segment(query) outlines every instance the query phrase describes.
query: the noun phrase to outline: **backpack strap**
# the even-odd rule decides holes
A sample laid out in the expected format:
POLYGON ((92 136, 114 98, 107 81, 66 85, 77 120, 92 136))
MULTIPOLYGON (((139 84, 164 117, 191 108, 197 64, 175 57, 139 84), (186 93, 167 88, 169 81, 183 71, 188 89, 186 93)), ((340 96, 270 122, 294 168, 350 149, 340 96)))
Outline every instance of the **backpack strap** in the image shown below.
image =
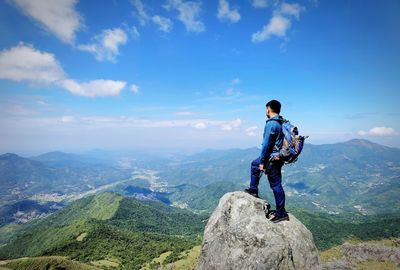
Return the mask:
MULTIPOLYGON (((271 118, 266 121, 266 122, 270 121, 274 121, 278 122, 281 126, 281 130, 283 129, 282 125, 286 120, 283 118, 277 118, 279 119, 273 118, 271 118)), ((278 153, 280 149, 275 145, 274 144, 273 150, 278 151, 278 153)), ((276 140, 276 138, 273 139, 276 140)))
POLYGON ((286 122, 287 122, 289 121, 283 118, 277 118, 279 119, 273 118, 271 118, 269 119, 265 122, 271 121, 275 121, 281 124, 281 125, 286 122))

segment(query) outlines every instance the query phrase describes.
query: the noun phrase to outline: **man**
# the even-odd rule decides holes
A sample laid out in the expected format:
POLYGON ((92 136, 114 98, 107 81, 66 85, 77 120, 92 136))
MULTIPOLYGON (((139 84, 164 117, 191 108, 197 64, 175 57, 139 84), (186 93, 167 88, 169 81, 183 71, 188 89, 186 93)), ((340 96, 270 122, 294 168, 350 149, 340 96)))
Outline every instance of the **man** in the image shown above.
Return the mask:
POLYGON ((281 171, 284 161, 279 159, 279 152, 282 147, 284 136, 282 129, 282 123, 283 119, 280 115, 281 105, 279 101, 275 100, 271 100, 266 105, 266 114, 268 119, 265 126, 263 137, 263 142, 260 157, 254 160, 251 164, 251 174, 250 187, 244 191, 258 198, 258 187, 261 174, 264 170, 267 176, 270 186, 273 191, 275 199, 276 209, 274 216, 271 220, 276 223, 284 220, 288 220, 288 215, 285 209, 285 194, 281 182, 282 178, 281 171))

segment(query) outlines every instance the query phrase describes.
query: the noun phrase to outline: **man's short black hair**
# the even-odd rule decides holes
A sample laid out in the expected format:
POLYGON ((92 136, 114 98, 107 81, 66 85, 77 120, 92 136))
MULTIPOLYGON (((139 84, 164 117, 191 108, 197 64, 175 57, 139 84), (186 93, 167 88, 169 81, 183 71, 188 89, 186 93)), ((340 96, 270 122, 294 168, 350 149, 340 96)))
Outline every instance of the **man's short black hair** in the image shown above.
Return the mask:
POLYGON ((273 100, 269 101, 266 105, 266 107, 270 107, 270 109, 274 112, 278 114, 280 114, 281 108, 281 103, 278 101, 276 100, 273 100))

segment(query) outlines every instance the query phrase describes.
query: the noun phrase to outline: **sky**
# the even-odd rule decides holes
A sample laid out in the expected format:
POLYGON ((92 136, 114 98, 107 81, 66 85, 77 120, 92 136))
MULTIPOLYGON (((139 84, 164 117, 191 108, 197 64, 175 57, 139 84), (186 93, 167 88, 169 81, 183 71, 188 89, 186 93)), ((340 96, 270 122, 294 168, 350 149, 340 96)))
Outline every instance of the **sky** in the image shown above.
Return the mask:
POLYGON ((310 136, 307 142, 315 144, 335 143, 355 138, 362 138, 393 147, 400 147, 400 33, 400 2, 395 0, 376 1, 352 0, 329 1, 325 0, 284 1, 278 0, 172 0, 88 1, 66 0, 53 1, 37 0, 7 0, 0 3, 0 152, 29 153, 40 153, 57 150, 74 152, 95 149, 140 149, 190 151, 260 146, 265 122, 265 103, 274 98, 282 103, 281 115, 298 127, 301 134, 310 136))

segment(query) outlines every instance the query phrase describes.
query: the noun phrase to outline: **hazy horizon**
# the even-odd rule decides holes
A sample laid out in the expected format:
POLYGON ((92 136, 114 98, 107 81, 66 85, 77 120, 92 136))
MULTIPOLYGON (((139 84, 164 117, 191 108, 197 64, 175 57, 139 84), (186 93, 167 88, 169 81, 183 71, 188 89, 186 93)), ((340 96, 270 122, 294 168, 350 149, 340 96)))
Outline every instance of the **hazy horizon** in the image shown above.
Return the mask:
MULTIPOLYGON (((4 151, 0 150, 0 155, 8 153, 16 154, 23 157, 27 157, 27 158, 53 152, 61 152, 69 154, 74 154, 83 155, 88 154, 91 152, 99 151, 103 151, 115 154, 123 155, 136 154, 136 155, 143 154, 154 156, 163 156, 172 154, 181 155, 188 155, 200 153, 206 151, 212 151, 241 149, 244 150, 253 148, 257 148, 261 149, 261 145, 259 146, 253 145, 255 146, 243 147, 237 147, 215 148, 184 148, 127 148, 122 149, 116 148, 104 148, 96 147, 98 148, 78 149, 79 148, 73 149, 51 149, 43 150, 25 151, 27 150, 15 151, 12 150, 8 151, 4 151)), ((348 140, 317 144, 313 143, 306 143, 306 145, 325 145, 341 143, 345 143, 351 140, 367 140, 362 138, 353 138, 348 140)), ((400 149, 399 147, 392 146, 383 144, 372 140, 368 140, 367 141, 384 146, 400 149)))

